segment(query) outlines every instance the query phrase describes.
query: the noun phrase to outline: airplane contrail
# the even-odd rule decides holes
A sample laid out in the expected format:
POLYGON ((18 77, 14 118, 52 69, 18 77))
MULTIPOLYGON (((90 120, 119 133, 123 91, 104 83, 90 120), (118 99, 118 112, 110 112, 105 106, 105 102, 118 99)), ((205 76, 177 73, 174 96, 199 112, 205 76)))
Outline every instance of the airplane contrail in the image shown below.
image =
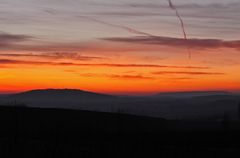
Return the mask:
MULTIPOLYGON (((121 25, 115 24, 114 24, 101 20, 91 17, 79 15, 80 16, 76 16, 78 17, 86 19, 98 23, 109 26, 122 29, 127 30, 127 31, 132 33, 146 36, 151 37, 160 37, 149 33, 140 31, 136 29, 121 25)), ((174 4, 173 4, 171 0, 167 0, 169 4, 169 6, 173 11, 174 9, 175 13, 179 20, 181 25, 182 30, 184 37, 184 38, 187 42, 188 39, 187 34, 186 32, 184 23, 177 9, 174 4)), ((191 58, 191 53, 189 49, 188 50, 189 58, 191 58)))
MULTIPOLYGON (((185 40, 188 40, 187 33, 186 32, 184 23, 177 9, 174 4, 173 4, 171 0, 167 0, 169 4, 169 7, 173 10, 174 10, 176 15, 178 18, 180 22, 183 34, 185 40)), ((189 58, 191 58, 191 53, 189 49, 188 48, 189 58)))
POLYGON ((128 31, 132 33, 146 36, 153 37, 158 37, 152 34, 140 31, 126 26, 115 24, 114 24, 100 20, 98 20, 98 19, 86 16, 78 16, 78 17, 93 21, 98 23, 102 23, 101 24, 109 26, 114 27, 120 28, 128 31))

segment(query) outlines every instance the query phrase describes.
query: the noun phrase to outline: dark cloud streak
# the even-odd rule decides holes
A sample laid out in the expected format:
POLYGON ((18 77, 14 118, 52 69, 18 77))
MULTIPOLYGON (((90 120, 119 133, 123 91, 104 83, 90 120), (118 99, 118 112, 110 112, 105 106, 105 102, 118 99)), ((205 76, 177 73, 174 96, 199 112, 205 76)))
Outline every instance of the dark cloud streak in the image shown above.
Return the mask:
POLYGON ((18 60, 4 59, 0 59, 0 65, 7 64, 11 64, 28 65, 48 65, 65 66, 75 66, 98 67, 117 67, 142 68, 166 68, 183 69, 210 69, 209 67, 187 66, 181 66, 163 65, 145 64, 118 64, 100 63, 96 64, 92 63, 82 63, 64 62, 53 62, 35 61, 18 60))
POLYGON ((101 38, 104 40, 116 42, 136 43, 137 44, 152 44, 157 45, 172 46, 183 47, 190 48, 188 47, 195 48, 199 48, 203 49, 208 48, 219 48, 223 47, 230 48, 240 49, 240 40, 229 41, 225 41, 220 39, 198 39, 194 38, 186 40, 185 39, 168 37, 159 36, 157 37, 150 37, 139 36, 135 37, 128 37, 124 38, 120 37, 106 38, 101 38))
POLYGON ((117 79, 132 80, 150 80, 155 79, 154 77, 144 76, 140 74, 136 75, 126 75, 122 74, 124 75, 114 74, 99 74, 91 73, 88 73, 84 74, 80 74, 80 76, 87 77, 104 77, 113 79, 117 79))
POLYGON ((83 61, 98 59, 103 59, 102 57, 92 56, 86 56, 80 55, 77 53, 60 52, 55 52, 51 53, 0 53, 0 56, 3 57, 26 57, 24 58, 30 57, 37 58, 54 59, 66 59, 83 60, 83 61))
POLYGON ((190 71, 158 71, 156 72, 152 72, 152 74, 157 75, 225 75, 225 73, 215 72, 206 72, 192 71, 188 72, 190 71))
POLYGON ((17 35, 5 33, 1 33, 0 31, 0 47, 3 47, 8 46, 14 44, 18 42, 21 42, 29 40, 32 38, 33 38, 33 37, 25 35, 17 35))

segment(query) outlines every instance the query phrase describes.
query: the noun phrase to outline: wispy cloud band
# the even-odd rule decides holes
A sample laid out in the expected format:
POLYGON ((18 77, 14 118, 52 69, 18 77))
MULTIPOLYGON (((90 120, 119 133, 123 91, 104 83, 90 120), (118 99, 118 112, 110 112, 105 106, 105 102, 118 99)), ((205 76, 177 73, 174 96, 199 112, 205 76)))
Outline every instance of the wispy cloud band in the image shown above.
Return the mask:
POLYGON ((183 69, 210 69, 210 67, 192 66, 182 66, 168 65, 164 65, 146 64, 122 64, 104 63, 83 63, 65 62, 54 62, 36 61, 16 60, 8 59, 7 59, 0 59, 0 65, 7 64, 14 64, 25 65, 51 65, 68 66, 81 66, 98 67, 123 67, 128 68, 126 67, 139 68, 145 68, 143 67, 150 68, 166 68, 183 69))
POLYGON ((29 40, 34 37, 26 35, 19 35, 4 33, 0 32, 0 46, 3 47, 8 46, 14 44, 18 42, 21 42, 29 40))
POLYGON ((201 49, 208 48, 219 48, 223 47, 230 48, 240 49, 240 40, 227 41, 219 39, 193 39, 193 38, 186 40, 181 38, 163 37, 162 36, 154 37, 137 36, 135 37, 121 37, 105 38, 101 38, 104 40, 116 42, 122 42, 140 44, 152 44, 156 45, 173 46, 182 47, 201 48, 201 49))
POLYGON ((157 75, 225 75, 225 73, 215 72, 208 72, 192 71, 158 71, 156 72, 152 72, 152 74, 157 75))

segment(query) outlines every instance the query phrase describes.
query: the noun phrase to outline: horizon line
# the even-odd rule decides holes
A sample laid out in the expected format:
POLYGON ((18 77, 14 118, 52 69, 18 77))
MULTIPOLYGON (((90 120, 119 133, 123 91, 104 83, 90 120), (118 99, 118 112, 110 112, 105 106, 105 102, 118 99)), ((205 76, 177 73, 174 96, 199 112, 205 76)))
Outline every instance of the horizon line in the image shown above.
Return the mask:
POLYGON ((21 93, 33 91, 40 90, 75 90, 87 92, 102 94, 110 95, 121 96, 148 96, 155 95, 163 93, 193 93, 200 92, 198 93, 205 92, 221 92, 236 93, 240 93, 240 90, 228 90, 220 89, 212 90, 214 89, 197 90, 185 90, 167 91, 160 91, 162 90, 156 91, 151 91, 153 92, 145 91, 125 91, 126 92, 122 91, 107 92, 101 91, 103 92, 87 90, 75 88, 35 88, 37 89, 32 89, 16 91, 1 91, 0 89, 0 95, 8 95, 21 93))

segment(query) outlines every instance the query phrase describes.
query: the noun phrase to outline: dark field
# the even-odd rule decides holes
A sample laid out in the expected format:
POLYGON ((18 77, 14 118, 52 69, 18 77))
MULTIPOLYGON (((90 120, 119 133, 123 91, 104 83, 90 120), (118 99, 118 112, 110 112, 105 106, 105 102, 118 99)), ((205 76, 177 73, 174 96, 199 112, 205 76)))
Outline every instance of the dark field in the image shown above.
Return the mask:
POLYGON ((171 121, 160 119, 120 114, 114 114, 98 112, 92 112, 72 110, 50 109, 45 109, 21 107, 11 107, 1 106, 0 111, 1 132, 0 143, 0 158, 9 157, 39 158, 62 157, 97 157, 101 156, 108 157, 184 157, 227 157, 236 157, 240 156, 239 147, 240 149, 238 122, 227 122, 226 120, 221 122, 193 122, 171 121))

